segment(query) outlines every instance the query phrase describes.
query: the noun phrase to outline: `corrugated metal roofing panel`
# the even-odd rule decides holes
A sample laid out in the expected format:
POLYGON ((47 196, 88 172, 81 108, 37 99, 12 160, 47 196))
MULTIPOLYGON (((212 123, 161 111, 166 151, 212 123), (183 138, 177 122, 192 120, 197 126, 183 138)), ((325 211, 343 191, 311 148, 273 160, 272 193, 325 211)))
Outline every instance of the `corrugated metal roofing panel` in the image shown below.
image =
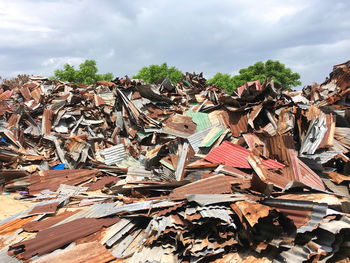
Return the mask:
POLYGON ((27 214, 30 215, 47 214, 54 214, 56 211, 59 204, 59 202, 51 202, 51 203, 39 205, 40 206, 36 206, 27 214))
POLYGON ((30 176, 31 185, 28 188, 31 193, 38 193, 43 190, 48 189, 52 191, 57 191, 57 190, 61 184, 74 185, 81 183, 100 173, 100 170, 78 169, 66 169, 64 170, 44 170, 39 172, 39 175, 34 175, 30 176))
MULTIPOLYGON (((251 168, 248 162, 247 158, 253 152, 240 146, 227 141, 224 141, 221 145, 211 150, 205 159, 214 163, 218 163, 235 167, 240 168, 247 168, 247 169, 251 168)), ((262 163, 266 168, 283 168, 285 165, 273 160, 269 159, 267 160, 263 160, 262 163)))
POLYGON ((326 214, 327 208, 328 208, 327 204, 323 203, 318 203, 310 201, 297 200, 279 199, 264 199, 263 204, 267 205, 276 209, 292 220, 298 229, 297 232, 299 233, 303 233, 307 231, 312 231, 315 227, 317 225, 321 222, 326 214))
POLYGON ((231 132, 234 137, 237 137, 241 135, 241 133, 244 133, 248 131, 248 121, 246 113, 242 112, 229 112, 229 125, 231 132))
POLYGON ((191 202, 195 202, 202 206, 203 206, 220 203, 233 202, 241 200, 244 200, 248 197, 242 194, 191 194, 186 196, 187 200, 191 202))
POLYGON ((144 177, 151 178, 153 174, 153 172, 145 169, 144 168, 130 167, 128 169, 127 176, 136 177, 144 177))
POLYGON ((209 128, 195 133, 191 135, 187 138, 192 147, 196 154, 199 150, 199 145, 200 145, 204 137, 210 132, 211 128, 209 128))
POLYGON ((300 182, 304 183, 306 185, 313 187, 317 189, 325 190, 326 189, 320 177, 304 163, 299 159, 298 159, 302 177, 300 180, 300 182))
POLYGON ((66 211, 57 215, 52 217, 44 218, 43 220, 37 221, 33 221, 29 222, 24 225, 23 224, 23 229, 28 232, 34 232, 41 231, 50 227, 54 225, 68 217, 80 211, 78 210, 76 211, 66 211))
POLYGON ((301 142, 300 153, 314 154, 316 150, 319 146, 323 139, 328 129, 326 125, 326 114, 321 113, 318 118, 313 119, 310 124, 306 135, 303 141, 301 142))
POLYGON ((203 139, 199 146, 200 147, 208 147, 212 146, 213 143, 222 135, 225 130, 223 127, 213 127, 209 132, 203 139))
POLYGON ((71 245, 64 249, 56 251, 47 255, 40 257, 36 260, 33 261, 33 263, 78 263, 85 262, 83 263, 104 262, 110 262, 116 259, 115 258, 110 251, 96 241, 85 243, 82 244, 71 245))
POLYGON ((237 179, 229 176, 221 175, 216 175, 203 179, 199 180, 189 184, 177 188, 173 190, 169 197, 172 200, 176 200, 185 199, 186 195, 191 194, 215 194, 228 193, 232 193, 231 183, 237 182, 237 179))
POLYGON ((197 125, 196 132, 198 132, 206 129, 212 127, 212 123, 210 122, 209 117, 207 113, 198 112, 194 111, 187 111, 186 110, 185 115, 192 117, 192 121, 196 123, 197 125))
POLYGON ((168 248, 164 248, 159 246, 154 246, 152 247, 144 247, 139 251, 133 255, 131 259, 130 258, 129 263, 143 263, 147 262, 158 263, 175 263, 179 262, 179 260, 177 256, 172 253, 172 249, 168 248))
POLYGON ((85 237, 100 230, 103 227, 107 227, 117 222, 120 218, 106 218, 102 219, 88 218, 82 218, 68 223, 52 227, 39 232, 35 238, 14 244, 10 246, 9 250, 13 250, 19 252, 15 257, 26 260, 36 255, 40 256, 53 251, 56 249, 68 244, 80 238, 85 237))
POLYGON ((78 219, 83 218, 96 218, 105 216, 111 209, 115 207, 116 204, 114 203, 103 203, 101 204, 95 204, 89 207, 88 207, 81 211, 63 220, 56 224, 56 226, 59 225, 78 219))
POLYGON ((113 247, 112 254, 117 258, 125 258, 133 254, 136 249, 141 242, 141 238, 145 235, 142 229, 139 230, 136 230, 125 237, 122 242, 119 242, 118 245, 113 247))
MULTIPOLYGON (((135 224, 129 220, 125 219, 121 219, 123 220, 123 224, 119 225, 118 231, 114 233, 115 234, 111 237, 105 242, 108 247, 111 247, 123 237, 129 233, 135 226, 135 224)), ((118 221, 117 225, 119 223, 118 221)))
POLYGON ((119 144, 99 151, 100 154, 104 159, 106 165, 111 165, 120 163, 126 156, 126 152, 124 146, 124 144, 119 144))
POLYGON ((232 210, 228 209, 227 207, 213 206, 206 206, 208 207, 203 207, 203 209, 199 209, 198 211, 203 218, 214 218, 219 219, 224 222, 228 224, 233 224, 233 220, 230 215, 233 214, 232 210))

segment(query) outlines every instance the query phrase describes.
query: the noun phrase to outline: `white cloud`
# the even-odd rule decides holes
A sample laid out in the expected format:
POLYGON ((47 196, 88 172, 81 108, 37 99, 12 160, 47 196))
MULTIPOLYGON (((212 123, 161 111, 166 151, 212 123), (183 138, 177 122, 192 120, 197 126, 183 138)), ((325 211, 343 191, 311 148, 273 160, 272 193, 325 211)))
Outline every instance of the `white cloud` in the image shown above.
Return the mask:
POLYGON ((235 72, 260 60, 277 59, 302 75, 303 85, 315 81, 323 81, 331 70, 333 65, 349 59, 350 23, 347 18, 350 14, 350 4, 349 0, 317 1, 287 0, 283 1, 271 0, 264 1, 228 0, 219 1, 211 0, 194 1, 176 0, 168 0, 130 1, 126 0, 110 1, 77 0, 73 1, 53 0, 49 1, 35 0, 0 0, 0 55, 1 74, 6 76, 16 72, 51 75, 53 71, 66 63, 79 64, 85 59, 95 59, 101 72, 112 72, 116 75, 131 75, 144 65, 166 62, 185 71, 202 71, 209 77, 217 72, 230 73, 235 72))

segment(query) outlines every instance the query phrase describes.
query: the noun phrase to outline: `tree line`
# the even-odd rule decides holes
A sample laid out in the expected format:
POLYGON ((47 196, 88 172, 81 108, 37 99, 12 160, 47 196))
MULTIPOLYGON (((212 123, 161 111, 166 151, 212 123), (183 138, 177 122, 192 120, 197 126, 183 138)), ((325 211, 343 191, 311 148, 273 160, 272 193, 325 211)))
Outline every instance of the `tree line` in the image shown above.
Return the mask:
MULTIPOLYGON (((208 84, 212 84, 219 88, 224 89, 229 93, 235 90, 242 85, 250 81, 260 80, 262 82, 268 78, 272 78, 276 82, 280 83, 285 89, 290 89, 301 84, 299 74, 294 72, 279 61, 268 60, 264 62, 256 62, 255 64, 239 70, 239 74, 233 75, 225 73, 217 73, 207 81, 208 84)), ((54 75, 50 79, 91 85, 100 80, 111 81, 115 78, 112 73, 98 74, 98 68, 95 60, 86 60, 76 68, 70 64, 65 64, 62 69, 58 69, 54 71, 54 75)), ((137 74, 132 77, 135 79, 142 79, 146 82, 151 83, 157 83, 166 77, 174 84, 180 82, 183 76, 183 72, 175 67, 173 66, 168 66, 166 62, 160 65, 151 65, 143 67, 139 70, 137 74)))

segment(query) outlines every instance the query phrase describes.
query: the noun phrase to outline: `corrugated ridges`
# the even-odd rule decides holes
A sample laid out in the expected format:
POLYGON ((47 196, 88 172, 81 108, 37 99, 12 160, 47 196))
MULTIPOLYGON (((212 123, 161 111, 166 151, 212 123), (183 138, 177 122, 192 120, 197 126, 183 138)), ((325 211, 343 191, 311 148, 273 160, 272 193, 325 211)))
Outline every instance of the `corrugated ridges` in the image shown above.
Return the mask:
POLYGON ((212 123, 210 122, 208 114, 206 113, 191 111, 190 110, 185 112, 185 115, 192 117, 192 121, 196 123, 197 125, 196 131, 198 132, 206 129, 212 126, 212 123))
POLYGON ((122 161, 126 156, 126 154, 125 149, 123 144, 119 144, 114 146, 101 150, 100 153, 100 154, 105 160, 105 164, 109 165, 116 164, 122 161))
MULTIPOLYGON (((221 145, 211 150, 205 159, 214 163, 218 163, 235 167, 240 168, 244 168, 248 169, 251 168, 246 158, 253 152, 240 146, 227 141, 224 141, 221 145)), ((285 166, 278 162, 271 159, 267 159, 262 162, 265 167, 273 169, 278 168, 282 168, 285 166)))

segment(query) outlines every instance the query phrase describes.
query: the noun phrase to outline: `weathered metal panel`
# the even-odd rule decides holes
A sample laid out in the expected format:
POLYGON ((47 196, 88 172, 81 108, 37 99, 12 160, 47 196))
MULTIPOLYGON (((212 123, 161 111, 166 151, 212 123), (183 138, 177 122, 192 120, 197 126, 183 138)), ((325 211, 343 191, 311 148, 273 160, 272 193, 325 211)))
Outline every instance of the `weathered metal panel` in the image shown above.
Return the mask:
MULTIPOLYGON (((251 151, 240 146, 227 141, 224 141, 221 145, 211 150, 205 158, 207 160, 216 163, 228 165, 239 168, 251 168, 247 160, 248 156, 253 153, 251 151)), ((283 168, 285 165, 273 160, 270 159, 261 161, 266 168, 283 168)))
POLYGON ((99 151, 100 155, 104 158, 104 161, 106 165, 112 165, 120 163, 126 156, 126 153, 124 144, 120 144, 113 146, 99 151))
POLYGON ((208 128, 212 127, 212 123, 210 122, 209 117, 207 113, 198 112, 194 111, 187 111, 186 110, 185 115, 192 117, 192 121, 196 123, 197 125, 196 132, 199 132, 208 128))

